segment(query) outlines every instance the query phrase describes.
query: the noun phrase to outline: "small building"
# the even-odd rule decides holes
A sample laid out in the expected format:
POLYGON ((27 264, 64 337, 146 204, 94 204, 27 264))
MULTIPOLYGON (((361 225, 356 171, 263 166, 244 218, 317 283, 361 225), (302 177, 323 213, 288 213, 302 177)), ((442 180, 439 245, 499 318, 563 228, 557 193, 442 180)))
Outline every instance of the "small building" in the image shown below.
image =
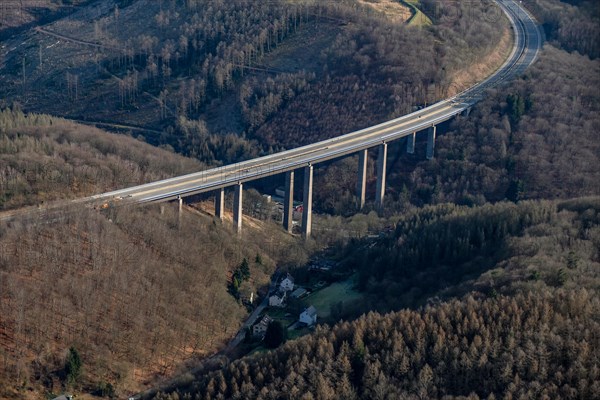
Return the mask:
POLYGON ((301 323, 303 323, 309 326, 316 324, 317 320, 317 311, 315 307, 311 306, 307 308, 300 314, 299 321, 301 323))
POLYGON ((269 297, 269 306, 280 307, 284 307, 287 293, 284 291, 278 291, 278 292, 274 294, 269 297))
POLYGON ((285 292, 286 291, 292 291, 294 288, 294 279, 290 274, 286 274, 288 275, 280 282, 280 290, 285 292))
POLYGON ((291 298, 300 298, 306 294, 307 292, 307 290, 303 288, 299 287, 298 287, 290 294, 291 298))
POLYGON ((264 315, 262 319, 257 323, 253 326, 252 330, 253 336, 258 337, 263 337, 266 333, 269 324, 272 320, 272 318, 267 315, 264 315))

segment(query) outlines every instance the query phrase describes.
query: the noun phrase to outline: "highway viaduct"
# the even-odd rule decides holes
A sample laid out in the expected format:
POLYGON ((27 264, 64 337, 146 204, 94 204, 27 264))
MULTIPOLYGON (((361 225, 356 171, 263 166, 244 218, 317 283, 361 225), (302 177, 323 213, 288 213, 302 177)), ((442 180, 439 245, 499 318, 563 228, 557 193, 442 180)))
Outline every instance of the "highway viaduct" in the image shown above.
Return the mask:
POLYGON ((285 189, 283 226, 288 232, 292 232, 292 224, 294 180, 297 171, 304 169, 302 233, 305 238, 311 235, 312 217, 313 173, 315 166, 322 162, 355 154, 359 156, 357 192, 358 205, 364 206, 366 199, 367 158, 369 149, 377 149, 377 163, 376 206, 381 207, 384 202, 386 183, 386 168, 388 143, 407 136, 406 151, 414 153, 416 135, 424 131, 427 135, 426 158, 431 159, 434 155, 437 125, 462 113, 468 113, 471 107, 482 98, 487 90, 523 73, 536 59, 542 43, 542 36, 536 23, 517 1, 509 0, 496 0, 498 4, 510 21, 514 34, 514 45, 511 53, 503 65, 485 80, 457 95, 407 115, 371 127, 305 146, 234 164, 93 196, 78 201, 94 203, 118 200, 120 204, 177 201, 181 213, 184 197, 200 193, 215 192, 215 215, 223 221, 225 205, 225 188, 234 187, 233 223, 235 231, 240 232, 242 228, 242 200, 244 183, 278 174, 285 173, 285 189))

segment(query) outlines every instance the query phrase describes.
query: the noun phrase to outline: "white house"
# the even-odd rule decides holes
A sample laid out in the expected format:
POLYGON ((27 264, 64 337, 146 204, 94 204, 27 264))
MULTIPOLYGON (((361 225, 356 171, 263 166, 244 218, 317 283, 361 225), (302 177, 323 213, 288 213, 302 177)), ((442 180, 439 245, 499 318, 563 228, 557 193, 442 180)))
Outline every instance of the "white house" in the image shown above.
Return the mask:
POLYGON ((267 330, 269 324, 272 320, 272 318, 267 315, 264 315, 262 319, 257 323, 254 325, 252 330, 253 336, 260 337, 264 337, 265 334, 267 330))
POLYGON ((304 323, 309 326, 316 324, 317 320, 317 311, 315 307, 314 306, 310 306, 301 313, 299 318, 299 322, 304 323))
POLYGON ((274 294, 269 297, 269 306, 280 307, 284 307, 286 296, 286 292, 284 291, 278 291, 278 292, 274 294))
POLYGON ((293 290, 294 286, 294 281, 293 277, 289 274, 287 274, 287 275, 280 283, 280 290, 286 292, 284 291, 289 291, 293 290))

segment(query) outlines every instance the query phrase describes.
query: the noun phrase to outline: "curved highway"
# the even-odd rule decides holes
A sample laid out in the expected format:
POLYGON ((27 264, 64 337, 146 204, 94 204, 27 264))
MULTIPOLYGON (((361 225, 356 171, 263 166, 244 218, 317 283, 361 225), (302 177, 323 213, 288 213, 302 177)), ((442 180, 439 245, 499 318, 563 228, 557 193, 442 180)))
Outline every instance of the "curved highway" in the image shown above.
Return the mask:
POLYGON ((510 20, 514 34, 514 47, 509 57, 497 71, 485 80, 455 96, 410 114, 373 126, 337 137, 305 146, 234 164, 177 177, 75 200, 71 203, 102 203, 113 200, 125 203, 133 202, 137 203, 165 201, 222 188, 320 163, 332 159, 347 155, 407 136, 445 121, 466 110, 482 98, 487 90, 521 74, 535 61, 542 44, 542 37, 537 25, 526 11, 517 2, 510 0, 496 0, 498 4, 510 20))

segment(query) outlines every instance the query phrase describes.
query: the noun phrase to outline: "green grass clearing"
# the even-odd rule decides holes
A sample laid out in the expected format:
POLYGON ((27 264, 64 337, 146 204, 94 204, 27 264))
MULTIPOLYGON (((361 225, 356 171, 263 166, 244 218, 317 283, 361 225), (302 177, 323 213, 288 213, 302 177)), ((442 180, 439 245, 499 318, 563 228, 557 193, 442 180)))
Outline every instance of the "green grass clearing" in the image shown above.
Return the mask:
POLYGON ((431 19, 419 9, 420 5, 420 0, 402 0, 401 2, 406 5, 410 8, 413 15, 407 22, 408 25, 413 26, 428 26, 432 25, 431 19))
POLYGON ((286 308, 282 308, 270 307, 266 313, 272 318, 282 323, 285 329, 286 328, 297 320, 298 316, 291 312, 286 308), (289 313, 290 315, 285 316, 289 313))
POLYGON ((352 277, 344 281, 334 283, 327 287, 311 294, 302 301, 305 306, 313 305, 317 310, 318 318, 329 318, 331 306, 341 301, 345 303, 351 301, 361 298, 362 294, 354 290, 354 279, 352 277))

